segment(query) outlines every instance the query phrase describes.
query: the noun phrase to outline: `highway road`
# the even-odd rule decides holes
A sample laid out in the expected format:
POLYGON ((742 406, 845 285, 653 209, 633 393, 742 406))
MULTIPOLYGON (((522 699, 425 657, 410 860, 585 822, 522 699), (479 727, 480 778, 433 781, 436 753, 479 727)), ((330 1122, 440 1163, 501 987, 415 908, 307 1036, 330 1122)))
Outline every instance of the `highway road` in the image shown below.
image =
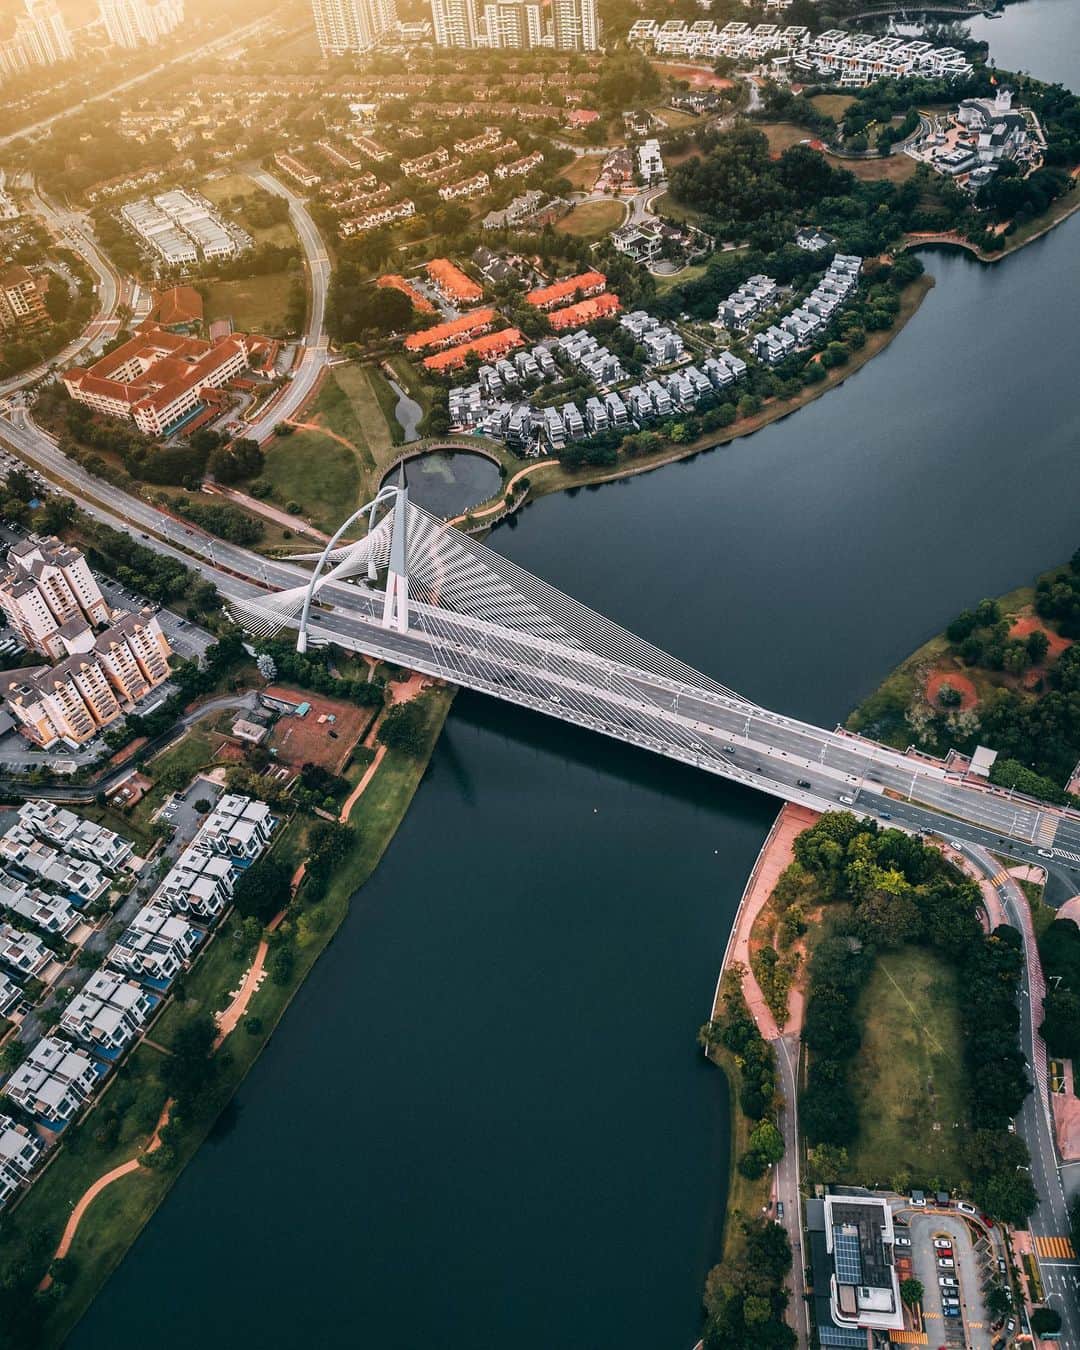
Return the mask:
POLYGON ((286 199, 289 203, 290 219, 301 243, 308 272, 310 289, 308 321, 302 350, 289 382, 275 400, 251 425, 246 434, 262 443, 272 436, 276 424, 293 416, 300 410, 316 385, 328 363, 329 347, 325 324, 326 305, 331 269, 329 254, 303 199, 266 171, 254 171, 249 175, 262 188, 286 199))

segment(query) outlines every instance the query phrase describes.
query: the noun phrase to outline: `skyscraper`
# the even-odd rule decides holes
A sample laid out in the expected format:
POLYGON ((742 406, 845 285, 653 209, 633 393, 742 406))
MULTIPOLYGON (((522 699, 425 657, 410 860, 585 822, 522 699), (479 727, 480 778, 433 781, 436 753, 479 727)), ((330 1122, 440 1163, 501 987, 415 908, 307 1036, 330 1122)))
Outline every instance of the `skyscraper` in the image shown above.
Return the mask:
POLYGON ((487 33, 488 47, 496 48, 528 49, 542 45, 543 27, 541 6, 531 0, 489 0, 484 7, 484 21, 487 33))
POLYGON ((110 42, 116 46, 132 49, 144 43, 151 45, 180 25, 184 18, 183 0, 156 0, 155 4, 147 0, 99 0, 100 15, 110 42))
POLYGON ((375 44, 382 34, 397 23, 396 0, 311 0, 317 39, 324 56, 366 51, 375 44))
POLYGON ((552 0, 554 44, 557 50, 594 51, 599 48, 599 30, 596 0, 552 0))
POLYGON ((13 72, 34 65, 50 65, 74 57, 74 50, 63 16, 54 0, 25 0, 26 14, 16 18, 14 37, 5 44, 5 65, 13 72))
POLYGON ((439 46, 471 48, 477 46, 477 16, 473 0, 431 0, 431 7, 434 41, 439 46))

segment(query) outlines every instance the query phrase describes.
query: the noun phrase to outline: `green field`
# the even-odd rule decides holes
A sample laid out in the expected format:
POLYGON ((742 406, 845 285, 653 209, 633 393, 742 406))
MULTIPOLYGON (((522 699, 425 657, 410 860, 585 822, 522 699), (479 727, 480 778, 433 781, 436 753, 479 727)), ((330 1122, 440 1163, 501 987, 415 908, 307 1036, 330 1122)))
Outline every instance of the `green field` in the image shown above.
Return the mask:
POLYGON ((837 122, 841 121, 847 109, 856 100, 854 95, 836 94, 818 94, 811 97, 810 101, 820 112, 833 117, 837 122))
POLYGON ((301 278, 301 273, 290 271, 234 280, 212 280, 208 282, 208 294, 205 304, 205 317, 208 323, 221 318, 231 318, 235 330, 242 332, 278 335, 283 333, 293 282, 301 278))
POLYGON ((321 528, 330 532, 341 520, 344 508, 356 505, 364 494, 370 494, 378 485, 397 450, 401 432, 392 411, 396 398, 384 376, 376 368, 350 363, 336 367, 327 378, 312 408, 302 418, 307 424, 292 435, 274 440, 267 450, 264 476, 273 486, 275 500, 283 504, 298 502, 304 515, 321 528))
POLYGON ((251 178, 241 173, 229 173, 221 177, 209 179, 200 185, 199 191, 216 206, 220 207, 227 216, 238 223, 252 235, 257 244, 268 243, 283 246, 295 245, 297 241, 291 225, 286 221, 268 226, 254 226, 242 210, 236 211, 237 199, 245 198, 261 190, 251 178))
POLYGON ((849 1153, 848 1181, 877 1187, 906 1171, 914 1185, 948 1188, 966 1177, 956 1123, 965 1117, 961 1032, 957 1002, 959 994, 952 971, 942 958, 926 948, 909 947, 881 955, 862 995, 859 1007, 864 1042, 852 1064, 852 1086, 859 1111, 860 1137, 849 1153))
POLYGON ((576 207, 558 222, 557 228, 566 233, 585 238, 599 238, 622 225, 628 211, 622 203, 614 200, 598 200, 585 202, 576 207))
POLYGON ((661 295, 676 286, 703 277, 707 271, 707 263, 691 265, 672 275, 654 275, 657 293, 661 295))

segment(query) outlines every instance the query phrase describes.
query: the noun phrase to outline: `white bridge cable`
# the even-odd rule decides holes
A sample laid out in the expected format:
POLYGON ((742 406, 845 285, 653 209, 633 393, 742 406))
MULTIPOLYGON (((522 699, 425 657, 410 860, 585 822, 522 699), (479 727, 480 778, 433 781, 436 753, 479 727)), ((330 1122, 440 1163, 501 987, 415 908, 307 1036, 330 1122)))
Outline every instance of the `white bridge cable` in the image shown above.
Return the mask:
POLYGON ((579 645, 606 659, 685 685, 748 704, 741 696, 576 601, 460 531, 409 502, 409 535, 418 534, 416 554, 410 547, 410 579, 443 581, 447 594, 436 601, 448 608, 511 627, 535 631, 533 624, 542 623, 546 630, 536 635, 559 636, 567 646, 579 645))

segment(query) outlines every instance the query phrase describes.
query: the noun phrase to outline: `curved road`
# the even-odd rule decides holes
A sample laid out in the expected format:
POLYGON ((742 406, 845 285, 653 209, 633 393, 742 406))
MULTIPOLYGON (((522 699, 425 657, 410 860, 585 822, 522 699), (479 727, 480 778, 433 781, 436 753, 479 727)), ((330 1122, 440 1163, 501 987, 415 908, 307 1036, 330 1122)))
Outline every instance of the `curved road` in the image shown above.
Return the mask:
POLYGON ((272 435, 276 424, 293 416, 300 410, 315 387, 328 363, 328 340, 325 325, 326 304, 331 268, 328 252, 303 199, 268 172, 256 171, 249 175, 263 189, 284 198, 289 204, 290 220, 300 240, 308 270, 310 289, 310 306, 303 351, 288 384, 251 425, 246 434, 262 443, 272 435))

